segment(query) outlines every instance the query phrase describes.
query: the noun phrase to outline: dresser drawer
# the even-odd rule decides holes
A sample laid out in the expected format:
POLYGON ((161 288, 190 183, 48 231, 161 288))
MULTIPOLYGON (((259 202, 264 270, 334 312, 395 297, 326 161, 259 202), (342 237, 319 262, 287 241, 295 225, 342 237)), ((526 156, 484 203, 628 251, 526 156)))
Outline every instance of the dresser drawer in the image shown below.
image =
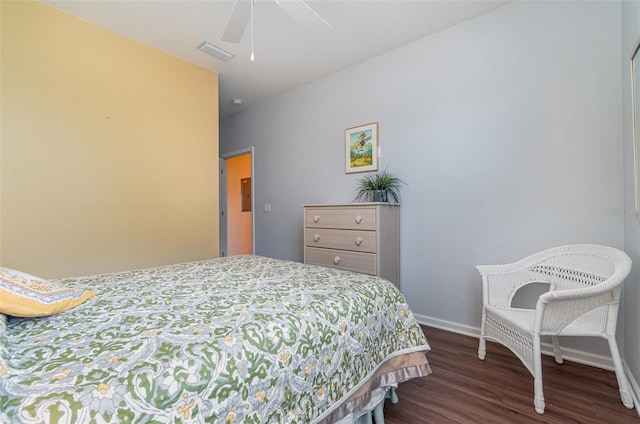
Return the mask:
POLYGON ((305 229, 306 246, 312 247, 327 248, 346 250, 375 253, 376 251, 376 233, 372 231, 342 230, 318 228, 305 229))
POLYGON ((376 255, 371 253, 354 252, 339 250, 334 250, 310 247, 306 247, 306 263, 341 269, 373 275, 377 275, 376 264, 376 255))
POLYGON ((379 276, 391 281, 399 288, 399 206, 383 203, 370 202, 366 203, 309 204, 304 205, 303 222, 303 254, 305 263, 313 264, 379 276))
POLYGON ((356 229, 359 230, 375 230, 376 226, 376 208, 363 208, 353 209, 345 208, 341 209, 319 208, 307 208, 305 211, 305 227, 310 228, 356 229))

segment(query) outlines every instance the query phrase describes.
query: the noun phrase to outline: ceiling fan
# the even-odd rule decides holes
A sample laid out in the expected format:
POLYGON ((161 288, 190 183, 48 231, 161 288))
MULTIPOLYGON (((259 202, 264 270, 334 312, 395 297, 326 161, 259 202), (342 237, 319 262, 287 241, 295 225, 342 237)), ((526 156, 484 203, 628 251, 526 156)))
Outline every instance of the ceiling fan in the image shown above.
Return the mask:
MULTIPOLYGON (((253 11, 254 5, 257 0, 236 0, 232 10, 227 20, 222 37, 222 41, 234 43, 238 43, 241 39, 249 21, 251 21, 252 52, 252 61, 253 59, 253 11)), ((280 8, 303 27, 306 29, 311 30, 327 27, 331 28, 331 25, 324 19, 303 0, 274 0, 280 8)))

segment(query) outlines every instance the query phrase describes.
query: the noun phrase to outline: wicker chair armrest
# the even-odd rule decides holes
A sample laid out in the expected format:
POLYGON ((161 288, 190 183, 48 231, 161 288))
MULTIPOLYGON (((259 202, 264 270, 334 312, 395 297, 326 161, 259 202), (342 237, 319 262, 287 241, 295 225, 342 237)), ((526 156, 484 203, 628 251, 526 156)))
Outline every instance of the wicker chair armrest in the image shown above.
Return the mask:
POLYGON ((477 265, 476 268, 482 276, 510 274, 517 273, 528 269, 532 265, 539 261, 541 254, 535 254, 514 262, 505 264, 477 265))
POLYGON ((489 265, 477 265, 476 269, 482 277, 488 277, 494 275, 501 275, 514 273, 522 270, 524 267, 518 267, 516 262, 511 264, 489 265))
MULTIPOLYGON (((584 289, 579 289, 575 290, 568 290, 549 292, 541 295, 536 306, 536 317, 534 327, 534 331, 543 334, 557 334, 566 326, 584 314, 600 307, 613 305, 619 303, 619 297, 614 294, 616 289, 612 289, 602 292, 596 292, 592 291, 585 293, 584 289)), ((593 325, 605 332, 607 323, 608 313, 601 316, 599 321, 593 325)))
POLYGON ((585 288, 565 290, 552 290, 543 294, 539 297, 539 301, 543 303, 547 303, 594 298, 610 292, 612 296, 619 285, 603 285, 585 288))

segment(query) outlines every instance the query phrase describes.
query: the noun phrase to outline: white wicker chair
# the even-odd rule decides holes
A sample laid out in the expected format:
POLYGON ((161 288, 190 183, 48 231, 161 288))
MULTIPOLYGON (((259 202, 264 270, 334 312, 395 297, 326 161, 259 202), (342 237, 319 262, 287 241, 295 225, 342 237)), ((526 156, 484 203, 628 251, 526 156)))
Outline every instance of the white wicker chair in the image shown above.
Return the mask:
POLYGON ((545 408, 542 377, 540 336, 551 336, 556 363, 563 363, 557 336, 596 336, 608 339, 622 401, 627 408, 634 408, 628 382, 624 374, 615 336, 621 284, 630 272, 631 260, 624 252, 610 247, 595 245, 569 245, 546 250, 511 264, 501 265, 480 265, 476 268, 482 277, 483 287, 483 307, 480 339, 478 353, 479 359, 484 359, 486 354, 486 338, 496 341, 507 347, 522 361, 534 378, 534 404, 536 412, 543 414, 545 408), (535 310, 510 307, 513 297, 518 289, 529 283, 549 283, 549 291, 539 297, 535 310))

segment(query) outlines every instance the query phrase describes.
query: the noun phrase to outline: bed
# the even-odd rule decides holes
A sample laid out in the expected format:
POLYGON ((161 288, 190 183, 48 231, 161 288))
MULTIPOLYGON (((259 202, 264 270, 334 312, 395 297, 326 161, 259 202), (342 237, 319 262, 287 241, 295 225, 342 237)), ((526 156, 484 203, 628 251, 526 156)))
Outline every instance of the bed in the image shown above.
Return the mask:
POLYGON ((252 255, 242 255, 140 270, 57 280, 58 285, 92 290, 96 295, 66 311, 43 317, 21 318, 0 314, 0 422, 35 423, 111 423, 134 422, 183 423, 319 423, 354 422, 383 401, 391 388, 408 379, 424 376, 431 372, 425 354, 431 348, 401 293, 388 281, 372 276, 252 255))

